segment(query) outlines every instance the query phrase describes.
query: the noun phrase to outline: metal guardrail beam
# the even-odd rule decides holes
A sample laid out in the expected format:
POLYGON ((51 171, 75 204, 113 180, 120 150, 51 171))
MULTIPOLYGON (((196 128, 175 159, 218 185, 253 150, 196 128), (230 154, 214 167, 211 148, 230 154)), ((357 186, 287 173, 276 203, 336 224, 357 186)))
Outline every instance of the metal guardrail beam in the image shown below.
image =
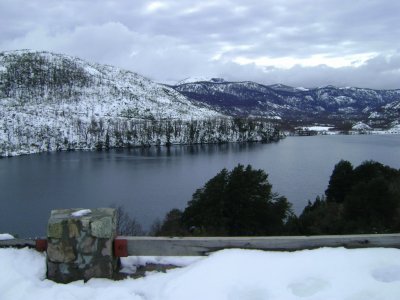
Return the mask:
MULTIPOLYGON (((319 236, 248 237, 156 237, 118 236, 114 241, 114 255, 118 257, 133 256, 202 256, 219 250, 236 248, 241 249, 248 249, 272 251, 293 251, 326 247, 365 248, 383 247, 388 248, 396 248, 400 249, 400 234, 375 234, 371 235, 341 235, 319 236)), ((23 248, 25 247, 34 248, 39 251, 46 251, 47 245, 47 240, 43 239, 11 239, 9 240, 0 240, 0 248, 10 247, 17 248, 23 248)))
POLYGON ((36 246, 36 240, 32 239, 9 239, 7 240, 0 240, 0 248, 8 247, 21 248, 27 247, 31 248, 35 248, 36 246))
POLYGON ((115 255, 120 257, 127 256, 202 256, 219 250, 236 248, 245 249, 252 249, 274 251, 292 251, 325 247, 366 248, 380 247, 393 248, 400 248, 400 234, 376 234, 372 235, 343 235, 321 236, 254 237, 142 237, 120 236, 115 239, 114 244, 115 255))
POLYGON ((34 248, 38 251, 42 252, 46 251, 47 247, 47 240, 45 239, 10 239, 6 240, 0 240, 0 248, 10 248, 8 247, 17 248, 23 248, 27 247, 30 248, 34 248))

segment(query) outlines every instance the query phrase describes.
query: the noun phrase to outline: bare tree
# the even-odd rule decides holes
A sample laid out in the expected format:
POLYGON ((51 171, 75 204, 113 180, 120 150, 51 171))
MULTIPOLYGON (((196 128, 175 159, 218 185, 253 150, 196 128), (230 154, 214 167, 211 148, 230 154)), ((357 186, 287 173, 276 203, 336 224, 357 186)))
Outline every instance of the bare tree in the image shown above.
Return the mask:
POLYGON ((111 207, 116 209, 117 213, 117 234, 120 235, 135 236, 144 235, 144 232, 141 226, 134 218, 130 216, 128 212, 121 206, 112 205, 111 207))

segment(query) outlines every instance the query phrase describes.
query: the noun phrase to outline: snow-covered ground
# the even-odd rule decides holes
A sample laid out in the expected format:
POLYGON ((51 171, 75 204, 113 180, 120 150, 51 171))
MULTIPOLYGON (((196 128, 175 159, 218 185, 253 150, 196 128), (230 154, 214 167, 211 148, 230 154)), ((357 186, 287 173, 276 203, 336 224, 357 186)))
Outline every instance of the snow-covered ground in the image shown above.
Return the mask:
POLYGON ((5 240, 14 239, 14 237, 12 235, 7 233, 2 233, 4 234, 0 234, 0 240, 5 240))
MULTIPOLYGON (((50 299, 128 299, 132 300, 145 299, 150 300, 157 299, 190 300, 261 299, 361 299, 398 300, 400 293, 400 249, 364 249, 348 250, 341 248, 323 248, 315 250, 301 251, 289 253, 242 250, 226 250, 214 253, 208 257, 197 260, 182 268, 171 270, 166 273, 152 273, 141 279, 128 279, 116 282, 103 279, 92 279, 86 283, 79 281, 68 284, 58 284, 45 279, 45 256, 33 250, 25 249, 0 249, 0 300, 37 299, 45 300, 50 299)), ((138 263, 138 259, 133 258, 126 260, 138 263)))

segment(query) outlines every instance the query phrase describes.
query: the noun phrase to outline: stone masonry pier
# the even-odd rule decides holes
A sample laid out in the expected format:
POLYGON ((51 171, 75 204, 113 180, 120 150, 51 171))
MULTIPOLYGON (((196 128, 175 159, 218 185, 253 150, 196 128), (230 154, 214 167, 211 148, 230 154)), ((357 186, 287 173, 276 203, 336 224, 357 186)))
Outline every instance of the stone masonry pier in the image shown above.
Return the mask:
POLYGON ((117 267, 117 259, 113 254, 113 241, 116 236, 116 223, 117 218, 115 209, 107 208, 99 208, 95 209, 74 209, 52 210, 48 225, 48 232, 47 237, 48 241, 47 256, 47 278, 60 283, 66 283, 82 279, 86 281, 92 278, 113 278, 113 274, 117 267))

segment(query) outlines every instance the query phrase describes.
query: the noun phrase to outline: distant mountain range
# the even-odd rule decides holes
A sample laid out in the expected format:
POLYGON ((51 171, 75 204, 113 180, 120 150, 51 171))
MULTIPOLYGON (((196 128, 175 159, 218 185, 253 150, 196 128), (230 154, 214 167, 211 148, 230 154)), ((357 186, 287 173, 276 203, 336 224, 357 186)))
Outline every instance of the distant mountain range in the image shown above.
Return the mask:
POLYGON ((400 119, 400 89, 394 90, 377 90, 351 87, 341 88, 330 86, 315 88, 296 88, 280 84, 268 85, 268 86, 249 81, 241 82, 227 82, 220 78, 200 81, 187 80, 172 87, 177 91, 190 98, 210 105, 222 113, 237 116, 252 116, 286 120, 290 121, 303 120, 311 122, 317 120, 364 120, 372 124, 389 123, 400 119))

